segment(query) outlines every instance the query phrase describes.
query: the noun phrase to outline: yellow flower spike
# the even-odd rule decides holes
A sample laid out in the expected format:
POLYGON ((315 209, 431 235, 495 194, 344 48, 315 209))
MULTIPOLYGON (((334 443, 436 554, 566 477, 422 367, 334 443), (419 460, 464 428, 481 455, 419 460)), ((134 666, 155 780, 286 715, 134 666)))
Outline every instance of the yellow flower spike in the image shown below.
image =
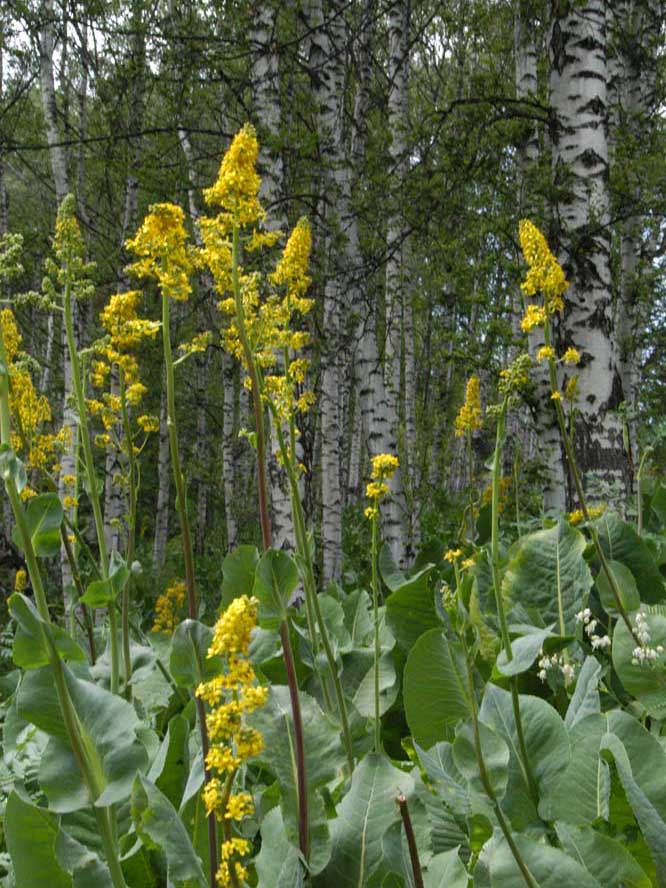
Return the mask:
MULTIPOLYGON (((309 287, 311 280, 307 273, 312 241, 310 225, 307 219, 303 217, 298 222, 291 234, 275 270, 270 277, 271 282, 276 285, 286 285, 288 296, 297 298, 302 297, 309 287)), ((303 314, 310 310, 313 300, 301 300, 298 310, 303 314)))
POLYGON ((397 457, 393 455, 385 453, 381 453, 372 458, 371 479, 391 479, 399 467, 399 461, 397 457))
POLYGON ((545 314, 551 314, 563 310, 564 304, 562 298, 569 285, 564 274, 563 270, 552 253, 542 232, 530 220, 522 220, 519 224, 519 238, 521 247, 528 269, 525 279, 521 285, 521 289, 526 296, 535 296, 539 292, 543 294, 545 314))
POLYGON ((580 361, 581 357, 580 353, 577 349, 569 346, 562 357, 563 362, 570 365, 577 365, 580 361))
POLYGON ((466 399, 457 416, 455 422, 455 433, 456 437, 462 437, 468 432, 480 429, 482 425, 480 395, 480 381, 478 375, 474 375, 467 381, 466 392, 466 399))
POLYGON ((544 308, 530 303, 527 308, 524 316, 521 322, 521 329, 525 332, 529 332, 535 327, 544 325, 546 320, 546 312, 544 308))
POLYGON ((211 657, 216 655, 242 653, 247 655, 249 646, 251 632, 256 624, 258 600, 244 595, 234 599, 218 620, 215 626, 213 639, 207 654, 211 657))
POLYGON ((155 620, 151 631, 173 634, 179 622, 179 613, 185 601, 185 582, 175 579, 158 598, 155 605, 155 620))
POLYGON ((168 297, 178 301, 186 301, 191 291, 190 276, 194 268, 195 251, 188 242, 188 237, 184 223, 184 213, 181 207, 168 203, 153 204, 134 237, 126 242, 126 247, 140 258, 128 267, 130 271, 139 277, 151 277, 156 279, 161 289, 168 297))
POLYGON ((254 127, 248 123, 235 136, 222 161, 217 180, 213 186, 204 190, 204 198, 208 205, 221 207, 231 215, 235 224, 244 225, 255 223, 264 217, 264 212, 258 199, 260 184, 260 178, 256 170, 259 147, 254 127))

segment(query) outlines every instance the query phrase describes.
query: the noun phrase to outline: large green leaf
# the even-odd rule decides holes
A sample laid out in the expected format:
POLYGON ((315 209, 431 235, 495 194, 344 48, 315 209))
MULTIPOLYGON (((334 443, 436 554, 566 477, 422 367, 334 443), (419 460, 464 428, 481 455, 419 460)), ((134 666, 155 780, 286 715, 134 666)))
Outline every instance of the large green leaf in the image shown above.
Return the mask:
MULTIPOLYGON (((635 579, 630 569, 620 561, 608 560, 607 564, 609 571, 615 582, 624 610, 628 612, 637 610, 640 606, 640 599, 635 579)), ((598 590, 601 602, 606 612, 616 617, 619 613, 615 598, 605 571, 601 568, 595 580, 595 584, 598 590)))
POLYGON ((27 475, 24 464, 16 455, 12 448, 7 444, 0 444, 0 477, 5 481, 13 480, 19 493, 24 489, 27 483, 27 475))
POLYGON ((153 761, 147 776, 160 790, 176 808, 180 805, 189 772, 189 745, 190 725, 188 720, 182 715, 176 715, 170 719, 167 732, 153 761))
POLYGON ((59 863, 72 877, 73 888, 113 888, 113 882, 107 865, 100 860, 99 856, 61 829, 56 840, 56 853, 59 863))
MULTIPOLYGON (((51 557, 57 555, 60 551, 61 542, 60 535, 60 528, 63 518, 63 510, 59 497, 54 493, 46 493, 34 497, 29 500, 26 507, 25 518, 29 534, 35 554, 40 557, 51 557)), ((23 550, 22 539, 17 526, 13 533, 13 540, 19 548, 23 550)))
POLYGON ((651 881, 632 855, 619 841, 598 832, 588 826, 575 827, 569 824, 558 822, 555 827, 562 849, 572 858, 576 860, 592 874, 604 888, 651 888, 651 881))
POLYGON ((82 602, 94 608, 101 607, 106 607, 115 602, 129 580, 130 572, 126 562, 115 549, 111 554, 108 575, 106 579, 97 580, 90 583, 81 599, 82 602))
MULTIPOLYGON (((563 722, 556 710, 541 698, 527 695, 519 695, 519 704, 526 749, 531 771, 540 797, 546 788, 569 763, 571 755, 568 735, 563 722)), ((502 806, 508 814, 515 828, 523 828, 532 821, 538 821, 530 796, 519 753, 519 744, 511 694, 494 685, 487 685, 479 714, 480 719, 506 741, 510 750, 509 777, 508 787, 502 806)))
POLYGON ((185 619, 178 625, 172 637, 169 664, 169 669, 172 677, 177 685, 188 688, 194 688, 201 682, 209 679, 220 673, 222 665, 220 657, 208 658, 208 652, 213 636, 213 629, 198 621, 190 619, 185 619))
POLYGON ((635 579, 641 601, 651 604, 659 603, 665 597, 664 580, 648 547, 632 526, 612 512, 606 512, 595 522, 601 546, 607 558, 621 562, 629 568, 635 579))
POLYGON ((565 716, 565 726, 570 729, 586 716, 600 711, 600 699, 598 689, 599 680, 602 670, 601 664, 593 656, 587 656, 579 672, 576 682, 576 686, 565 716))
POLYGON ((89 799, 81 781, 79 770, 75 763, 61 716, 50 669, 46 667, 26 673, 17 694, 17 709, 22 718, 31 722, 51 736, 42 764, 41 783, 51 805, 57 811, 71 811, 80 806, 84 791, 89 802, 101 807, 127 800, 137 771, 147 768, 148 758, 144 745, 137 739, 136 730, 141 724, 133 707, 128 702, 93 683, 77 678, 63 665, 65 678, 71 699, 78 718, 80 738, 88 753, 98 786, 102 793, 95 799, 89 799))
MULTIPOLYGON (((532 665, 545 645, 547 638, 552 641, 561 638, 552 632, 556 624, 552 624, 542 629, 536 627, 524 626, 519 627, 521 634, 511 642, 512 660, 508 659, 507 650, 502 650, 497 658, 496 667, 499 673, 506 676, 518 675, 530 669, 532 665)), ((511 627, 512 631, 517 627, 511 627)))
POLYGON ((601 740, 601 751, 613 758, 621 782, 651 853, 656 869, 658 884, 666 884, 666 823, 637 781, 634 771, 634 762, 630 760, 625 747, 618 737, 609 733, 601 740))
POLYGON ((163 793, 148 779, 140 775, 136 779, 132 791, 132 815, 135 827, 140 838, 147 847, 161 851, 166 856, 168 879, 171 884, 185 888, 207 888, 208 884, 199 858, 196 854, 184 825, 176 810, 163 793))
POLYGON ((60 829, 58 817, 49 811, 31 804, 21 799, 15 792, 11 792, 6 806, 4 825, 7 847, 13 863, 16 883, 16 888, 36 888, 36 886, 48 886, 48 888, 71 888, 72 880, 59 864, 56 855, 56 843, 60 829))
POLYGON ((458 849, 454 848, 448 851, 433 856, 428 864, 423 880, 425 888, 467 888, 469 876, 458 854, 458 849))
MULTIPOLYGON (((636 643, 623 621, 618 619, 613 636, 612 654, 613 664, 620 680, 627 691, 641 703, 652 717, 662 719, 666 716, 666 673, 663 656, 657 664, 634 665, 632 661, 636 643)), ((666 606, 645 606, 641 609, 646 621, 650 637, 649 645, 655 648, 660 645, 666 649, 666 606)), ((630 614, 630 620, 635 624, 635 614, 630 614)))
POLYGON ((413 787, 412 778, 396 768, 383 756, 370 752, 354 770, 350 789, 338 807, 338 817, 331 822, 332 850, 330 860, 324 871, 314 881, 315 888, 357 888, 367 884, 375 868, 382 859, 382 839, 387 829, 399 816, 396 800, 400 793, 408 795, 413 787))
MULTIPOLYGON (((581 865, 562 851, 544 843, 538 842, 522 834, 514 833, 513 838, 522 859, 531 875, 535 888, 595 888, 606 888, 581 865)), ((524 885, 525 881, 511 849, 498 830, 483 851, 484 861, 490 872, 492 888, 517 888, 524 885)))
MULTIPOLYGON (((339 728, 321 709, 316 701, 306 693, 300 692, 300 699, 303 728, 310 814, 311 867, 315 873, 324 867, 330 854, 329 827, 320 791, 330 782, 339 778, 345 759, 342 751, 339 728)), ((291 705, 288 688, 281 686, 271 686, 266 705, 252 714, 250 721, 264 736, 264 749, 257 758, 275 775, 279 782, 282 812, 290 842, 297 844, 298 828, 297 817, 298 801, 295 741, 291 705)))
POLYGON ((381 549, 378 561, 379 570, 384 582, 391 592, 386 601, 386 616, 388 624, 398 643, 404 650, 409 651, 415 642, 422 634, 440 623, 434 603, 434 591, 430 583, 430 575, 435 565, 429 564, 409 576, 404 576, 395 563, 388 544, 381 549))
POLYGON ((286 618, 288 603, 299 582, 298 568, 294 560, 286 551, 270 549, 263 553, 257 565, 252 593, 259 601, 259 624, 266 629, 277 629, 286 618))
POLYGON ((249 594, 254 584, 256 566, 259 559, 259 555, 256 547, 249 545, 240 545, 225 556, 222 566, 223 578, 221 592, 221 605, 223 609, 229 606, 232 600, 245 594, 249 594))
MULTIPOLYGON (((507 788, 510 753, 507 742, 498 734, 481 721, 478 726, 480 743, 484 764, 488 779, 497 798, 502 799, 507 788)), ((485 787, 481 779, 472 724, 468 722, 458 726, 452 750, 455 764, 475 791, 481 793, 485 792, 485 787)))
POLYGON ((404 672, 404 685, 403 689, 406 718, 413 737, 422 746, 427 749, 446 737, 452 727, 457 721, 468 717, 470 712, 465 660, 459 643, 450 641, 441 629, 433 629, 422 635, 414 645, 408 657, 404 672))
POLYGON ((283 820, 280 807, 276 805, 261 822, 261 850, 255 861, 260 888, 303 888, 305 871, 301 861, 299 849, 289 841, 283 820))
POLYGON ((583 555, 586 545, 584 535, 563 520, 553 527, 533 533, 521 539, 503 577, 503 592, 514 602, 522 606, 544 625, 553 623, 566 634, 572 634, 575 629, 575 614, 582 608, 592 585, 592 576, 583 555))
POLYGON ((55 651, 61 659, 86 661, 87 655, 74 639, 64 630, 56 625, 47 623, 41 616, 29 598, 19 593, 14 593, 8 600, 10 613, 18 625, 13 644, 13 661, 23 669, 35 669, 49 664, 51 651, 55 651))

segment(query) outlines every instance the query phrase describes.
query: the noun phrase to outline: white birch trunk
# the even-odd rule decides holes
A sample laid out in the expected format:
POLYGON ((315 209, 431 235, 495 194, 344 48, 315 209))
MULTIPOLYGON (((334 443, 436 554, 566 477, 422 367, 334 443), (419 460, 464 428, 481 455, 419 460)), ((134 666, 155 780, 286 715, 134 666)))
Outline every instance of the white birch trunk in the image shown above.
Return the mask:
MULTIPOLYGON (((284 172, 282 158, 277 146, 280 131, 281 115, 279 92, 279 60, 277 52, 276 23, 277 9, 273 2, 260 1, 252 5, 249 39, 251 47, 251 79, 260 146, 259 169, 262 177, 260 199, 267 212, 267 229, 286 231, 288 223, 284 207, 284 172)), ((268 454, 268 473, 270 488, 272 539, 274 548, 294 548, 294 534, 287 475, 277 458, 278 444, 274 420, 269 413, 267 427, 269 439, 268 454)))
POLYGON ((571 283, 565 297, 566 304, 561 329, 564 348, 572 344, 579 349, 582 357, 578 368, 579 390, 575 427, 575 448, 585 485, 592 494, 608 499, 609 489, 622 492, 626 487, 628 465, 623 445, 622 423, 614 412, 625 398, 612 337, 607 118, 606 3, 602 0, 588 0, 583 8, 577 6, 560 15, 554 14, 550 40, 550 95, 553 112, 552 141, 554 182, 560 193, 557 211, 561 227, 560 255, 571 283))

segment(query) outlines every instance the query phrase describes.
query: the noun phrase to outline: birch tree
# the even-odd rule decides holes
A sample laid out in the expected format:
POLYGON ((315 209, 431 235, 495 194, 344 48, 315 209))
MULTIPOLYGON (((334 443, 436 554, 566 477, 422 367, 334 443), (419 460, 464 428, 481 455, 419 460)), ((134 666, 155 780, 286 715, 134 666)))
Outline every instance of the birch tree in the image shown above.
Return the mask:
POLYGON ((606 499, 609 486, 626 486, 627 461, 623 445, 622 424, 616 412, 624 398, 621 376, 612 337, 612 311, 607 129, 608 119, 606 36, 606 3, 601 0, 588 0, 585 5, 553 3, 550 42, 550 100, 552 108, 552 161, 560 239, 559 252, 570 281, 561 329, 563 347, 574 346, 581 352, 581 361, 577 369, 579 393, 575 418, 575 447, 586 487, 602 487, 601 494, 606 499))

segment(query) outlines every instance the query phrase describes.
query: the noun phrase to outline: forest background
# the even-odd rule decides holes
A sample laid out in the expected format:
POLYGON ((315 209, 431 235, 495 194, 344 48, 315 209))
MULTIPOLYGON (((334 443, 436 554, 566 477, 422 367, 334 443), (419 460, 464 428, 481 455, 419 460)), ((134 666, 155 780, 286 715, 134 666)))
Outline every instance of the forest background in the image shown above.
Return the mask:
MULTIPOLYGON (((59 204, 71 191, 93 269, 94 296, 78 304, 78 347, 84 350, 101 332, 98 315, 111 294, 131 288, 125 244, 153 202, 174 201, 194 223, 203 210, 202 189, 210 184, 231 138, 247 120, 255 124, 261 147, 259 165, 268 227, 287 231, 302 214, 312 222, 313 244, 308 384, 317 397, 301 428, 302 494, 308 524, 315 529, 321 581, 369 573, 369 530, 362 514, 370 456, 394 452, 401 460, 383 516, 383 533, 398 562, 409 563, 422 541, 456 538, 471 482, 482 503, 494 429, 474 430, 472 464, 453 427, 470 375, 479 374, 483 404, 496 400, 497 372, 522 350, 539 348, 538 330, 524 333, 518 222, 527 216, 542 228, 572 283, 556 331, 559 345, 581 351, 578 368, 560 367, 562 389, 575 384, 575 442, 581 470, 592 499, 626 507, 641 454, 649 444, 655 471, 663 470, 664 251, 664 9, 660 2, 553 2, 458 0, 447 3, 316 0, 306 2, 6 2, 0 14, 0 233, 19 232, 25 240, 24 273, 3 295, 40 290, 59 204)), ((189 302, 174 305, 172 336, 179 343, 211 330, 206 346, 178 368, 180 431, 202 586, 215 583, 224 551, 259 539, 254 455, 246 429, 252 427, 250 399, 238 363, 222 348, 221 333, 226 324, 207 275, 201 274, 189 302)), ((503 490, 519 532, 539 525, 541 512, 574 508, 546 373, 538 369, 510 423, 503 490)), ((159 429, 146 444, 138 507, 138 539, 147 603, 158 595, 148 565, 163 586, 183 573, 168 452, 165 399, 159 345, 150 342, 141 353, 142 378, 148 390, 140 411, 159 417, 159 429)), ((50 397, 55 427, 68 422, 68 367, 60 319, 33 297, 16 308, 26 350, 37 360, 40 389, 50 397)), ((100 447, 96 459, 105 469, 104 514, 109 551, 117 548, 126 510, 116 449, 100 447)), ((273 543, 287 546, 293 534, 284 474, 273 458, 270 468, 273 543)), ((141 315, 158 318, 159 301, 146 287, 141 315)), ((6 501, 3 519, 8 566, 11 519, 6 501)))

